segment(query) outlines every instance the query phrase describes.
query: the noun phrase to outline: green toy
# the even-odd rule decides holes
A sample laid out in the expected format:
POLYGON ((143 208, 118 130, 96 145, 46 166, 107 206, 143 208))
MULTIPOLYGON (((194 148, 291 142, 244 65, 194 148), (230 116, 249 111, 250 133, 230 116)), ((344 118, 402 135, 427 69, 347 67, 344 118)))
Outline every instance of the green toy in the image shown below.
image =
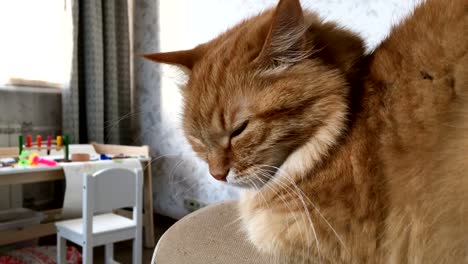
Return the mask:
POLYGON ((31 165, 29 163, 29 159, 30 153, 27 151, 22 151, 20 155, 19 154, 19 158, 18 165, 21 166, 27 166, 31 165))

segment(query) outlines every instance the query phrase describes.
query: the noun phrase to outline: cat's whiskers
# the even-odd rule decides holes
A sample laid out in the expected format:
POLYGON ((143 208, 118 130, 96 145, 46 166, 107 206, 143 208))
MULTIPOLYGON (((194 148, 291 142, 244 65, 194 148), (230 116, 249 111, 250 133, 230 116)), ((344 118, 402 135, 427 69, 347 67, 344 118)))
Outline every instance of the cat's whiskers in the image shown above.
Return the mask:
POLYGON ((183 180, 178 182, 174 182, 174 178, 175 172, 180 165, 186 161, 183 160, 181 158, 173 168, 170 173, 169 180, 171 187, 171 192, 173 192, 174 194, 175 190, 174 189, 176 184, 181 182, 185 179, 183 177, 183 180))
MULTIPOLYGON (((271 178, 271 175, 263 170, 259 169, 259 172, 261 176, 263 176, 267 177, 267 180, 260 179, 264 184, 263 186, 268 188, 274 193, 276 197, 279 197, 284 204, 288 209, 289 211, 293 216, 295 222, 298 223, 298 219, 296 215, 292 209, 289 205, 289 204, 281 195, 279 191, 281 190, 276 190, 273 185, 267 184, 268 180, 272 179, 271 178)), ((310 241, 309 236, 305 236, 301 231, 301 240, 305 242, 310 245, 310 241)), ((306 259, 305 258, 305 246, 306 245, 302 244, 302 249, 303 253, 302 255, 303 261, 305 264, 306 259)), ((290 233, 290 228, 289 228, 291 224, 290 225, 288 221, 286 228, 289 237, 290 233)), ((290 191, 290 190, 287 189, 280 185, 280 186, 277 187, 283 188, 289 195, 290 191)), ((299 206, 300 206, 297 200, 293 199, 298 207, 299 206)), ((307 247, 308 252, 308 256, 310 253, 310 249, 311 248, 307 247)))
POLYGON ((161 155, 155 158, 153 158, 148 162, 149 163, 145 165, 144 169, 145 171, 148 167, 161 158, 171 156, 177 156, 180 154, 168 154, 164 155, 161 155))
MULTIPOLYGON (((246 181, 251 183, 254 188, 258 190, 259 190, 258 188, 252 179, 248 178, 246 178, 246 181)), ((259 193, 261 192, 257 192, 257 194, 260 194, 262 199, 264 200, 266 206, 270 207, 270 206, 266 201, 265 197, 263 196, 264 195, 259 193)), ((278 259, 277 261, 274 262, 279 263, 280 263, 278 259)), ((257 178, 259 177, 255 174, 254 176, 258 177, 257 178)), ((272 251, 271 253, 273 253, 272 251)))
MULTIPOLYGON (((247 179, 257 191, 258 190, 260 189, 258 187, 252 179, 248 178, 247 179)), ((257 192, 258 195, 259 193, 264 202, 266 206, 270 207, 270 206, 266 200, 266 199, 261 192, 257 192)))
MULTIPOLYGON (((271 186, 267 186, 266 183, 267 181, 263 180, 261 176, 263 176, 258 174, 259 173, 263 174, 263 173, 265 173, 260 170, 258 173, 254 173, 253 176, 258 180, 262 182, 262 187, 256 186, 258 185, 254 183, 256 182, 250 178, 245 178, 245 181, 249 182, 258 192, 255 194, 260 195, 260 196, 263 201, 268 208, 271 208, 271 206, 266 200, 266 199, 261 191, 262 188, 266 186, 276 194, 277 194, 289 210, 293 215, 295 219, 296 223, 297 222, 297 218, 292 209, 286 201, 279 195, 279 191, 274 190, 271 186)), ((289 223, 286 229, 289 235, 290 232, 289 227, 289 223)), ((303 233, 301 233, 302 240, 306 241, 303 233)), ((303 256, 305 256, 305 247, 303 244, 303 256)), ((268 175, 263 175, 266 176, 268 175)), ((279 259, 278 262, 279 264, 279 259)))
POLYGON ((120 122, 128 118, 132 118, 142 113, 148 113, 150 112, 138 111, 130 111, 130 112, 121 116, 116 119, 112 120, 108 120, 104 122, 105 125, 104 130, 107 130, 105 137, 105 141, 108 141, 110 137, 113 130, 114 129, 118 126, 120 122))
MULTIPOLYGON (((350 254, 350 252, 347 247, 342 238, 331 224, 320 211, 316 205, 311 201, 309 197, 305 195, 301 189, 297 190, 300 192, 302 197, 304 197, 307 201, 324 221, 327 225, 332 231, 337 238, 340 243, 346 252, 346 253, 350 254)), ((287 180, 293 184, 295 184, 292 179, 291 177, 285 176, 287 180)), ((279 184, 283 184, 286 185, 287 188, 292 188, 283 183, 280 181, 278 181, 279 184)))
POLYGON ((186 180, 183 176, 181 181, 174 181, 174 176, 177 169, 185 162, 187 162, 186 160, 180 159, 178 162, 171 171, 170 174, 170 179, 172 192, 175 193, 174 196, 176 199, 180 197, 181 194, 184 194, 191 190, 195 187, 201 185, 197 181, 188 188, 182 191, 174 191, 175 186, 180 183, 186 181, 186 180))
MULTIPOLYGON (((112 120, 108 120, 103 123, 108 125, 105 126, 105 128, 108 128, 125 119, 128 118, 132 117, 141 113, 145 113, 142 111, 131 111, 126 114, 122 115, 122 116, 117 118, 117 119, 112 120)), ((148 113, 150 112, 145 112, 148 113)))
MULTIPOLYGON (((267 203, 265 198, 261 192, 260 190, 258 193, 257 191, 257 195, 260 195, 263 199, 268 207, 271 208, 271 206, 267 203)), ((284 200, 278 195, 278 197, 280 197, 284 203, 289 209, 290 211, 294 216, 296 219, 296 217, 286 201, 284 200)), ((264 182, 261 178, 256 172, 254 175, 258 180, 264 182)), ((248 179, 255 187, 258 191, 259 190, 253 180, 249 179, 248 179)), ((288 234, 290 233, 289 227, 289 223, 286 227, 288 234)), ((304 259, 305 247, 303 244, 303 261, 304 259)), ((301 233, 301 236, 303 240, 304 238, 303 233, 301 233)), ((277 259, 276 263, 280 263, 279 260, 280 259, 277 259)), ((272 189, 271 189, 274 193, 278 193, 272 189)), ((279 234, 282 232, 279 232, 278 235, 279 237, 279 234)), ((264 184, 263 186, 265 186, 264 184)), ((261 174, 261 171, 260 172, 261 174)))
MULTIPOLYGON (((348 254, 350 253, 344 241, 333 226, 331 224, 320 211, 317 206, 313 203, 309 197, 303 193, 303 192, 299 187, 298 190, 307 201, 314 209, 318 214, 325 222, 329 227, 342 245, 345 250, 348 254)), ((292 184, 297 186, 294 181, 292 177, 286 172, 280 168, 274 166, 268 165, 259 165, 262 166, 269 167, 275 169, 275 171, 267 170, 268 171, 274 173, 278 172, 278 171, 282 173, 287 180, 292 184)), ((276 177, 272 176, 274 180, 278 181, 280 184, 279 177, 276 177)))
MULTIPOLYGON (((297 222, 297 218, 289 204, 281 195, 278 189, 277 191, 273 186, 267 185, 266 184, 267 181, 263 180, 262 177, 263 176, 268 177, 266 174, 265 176, 263 171, 259 171, 260 175, 258 174, 256 174, 256 176, 260 176, 259 179, 264 185, 262 186, 269 188, 275 195, 275 196, 280 198, 280 199, 285 205, 294 217, 296 222, 297 222)), ((258 192, 258 194, 263 194, 260 192, 258 192)), ((290 232, 288 229, 288 233, 290 232)))
MULTIPOLYGON (((239 214, 235 219, 225 224, 225 227, 228 227, 235 224, 239 222, 242 222, 243 219, 239 214)), ((239 233, 242 230, 238 230, 239 233)))
POLYGON ((174 194, 174 196, 176 199, 180 198, 180 195, 184 194, 196 187, 200 185, 199 182, 194 182, 190 187, 182 191, 179 191, 174 194))
MULTIPOLYGON (((306 218, 307 222, 308 221, 314 236, 316 243, 317 252, 319 259, 319 264, 321 261, 320 244, 314 224, 306 203, 304 197, 303 193, 301 192, 299 187, 293 182, 295 181, 290 181, 290 183, 295 189, 296 194, 297 192, 297 196, 302 204, 306 218)), ((279 178, 277 177, 272 177, 273 180, 279 178)), ((270 166, 268 165, 259 165, 262 166, 270 166)))
MULTIPOLYGON (((263 171, 267 173, 266 175, 271 179, 269 180, 278 183, 278 186, 282 188, 287 191, 287 192, 293 196, 295 196, 300 199, 302 199, 301 194, 297 192, 298 191, 293 189, 285 183, 279 178, 275 178, 274 175, 270 174, 270 172, 275 173, 275 171, 261 169, 259 170, 263 171)), ((319 241, 315 231, 315 229, 313 223, 312 223, 311 228, 312 232, 313 230, 314 238, 318 244, 319 241)), ((297 206, 302 207, 303 207, 303 204, 299 203, 297 200, 293 200, 295 201, 297 206)), ((320 250, 317 247, 319 258, 319 264, 321 261, 320 250)), ((309 237, 308 233, 307 235, 307 241, 308 245, 311 245, 309 237)), ((305 209, 306 215, 305 213, 306 218, 311 216, 307 213, 308 211, 309 210, 305 209)), ((308 257, 310 254, 310 247, 308 247, 308 257)), ((311 218, 305 219, 310 221, 309 222, 313 222, 311 218)), ((304 253, 303 258, 306 256, 304 253)), ((274 185, 272 184, 267 184, 270 185, 274 185)))

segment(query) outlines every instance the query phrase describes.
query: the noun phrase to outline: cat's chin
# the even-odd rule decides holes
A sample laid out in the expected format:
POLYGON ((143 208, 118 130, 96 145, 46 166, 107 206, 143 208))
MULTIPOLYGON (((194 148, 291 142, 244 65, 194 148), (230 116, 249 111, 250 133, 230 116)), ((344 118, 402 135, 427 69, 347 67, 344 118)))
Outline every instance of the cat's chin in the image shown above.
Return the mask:
POLYGON ((252 185, 244 182, 229 182, 228 180, 227 184, 244 189, 254 189, 256 188, 252 185))
POLYGON ((240 176, 235 173, 230 172, 226 179, 227 184, 238 187, 246 189, 251 189, 258 190, 260 189, 267 184, 269 180, 263 180, 257 177, 250 175, 240 176))

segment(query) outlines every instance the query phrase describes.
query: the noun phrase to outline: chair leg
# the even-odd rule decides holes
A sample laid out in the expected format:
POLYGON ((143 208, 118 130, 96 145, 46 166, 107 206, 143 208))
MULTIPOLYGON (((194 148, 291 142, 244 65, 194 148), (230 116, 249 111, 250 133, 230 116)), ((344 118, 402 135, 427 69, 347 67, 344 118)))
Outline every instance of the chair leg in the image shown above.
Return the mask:
POLYGON ((113 264, 114 262, 113 252, 114 253, 113 243, 110 243, 105 245, 105 263, 108 264, 113 264))
POLYGON ((140 231, 140 235, 137 235, 133 240, 133 264, 141 264, 142 262, 142 236, 140 231))
POLYGON ((82 255, 83 262, 81 263, 86 264, 92 264, 93 262, 93 246, 87 243, 83 245, 83 257, 82 255))
POLYGON ((62 237, 58 231, 57 233, 57 263, 60 264, 66 264, 66 242, 65 238, 62 237))

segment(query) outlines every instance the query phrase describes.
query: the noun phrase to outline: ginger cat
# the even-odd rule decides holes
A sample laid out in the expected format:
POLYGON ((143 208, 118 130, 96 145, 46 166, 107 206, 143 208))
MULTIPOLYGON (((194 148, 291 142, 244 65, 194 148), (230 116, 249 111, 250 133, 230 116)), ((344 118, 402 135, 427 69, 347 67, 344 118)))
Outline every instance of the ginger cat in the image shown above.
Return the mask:
POLYGON ((185 100, 183 117, 184 131, 195 152, 209 164, 210 172, 216 179, 248 187, 239 203, 242 222, 249 239, 261 252, 275 256, 283 263, 468 263, 468 97, 468 0, 428 0, 417 7, 411 16, 393 29, 388 38, 370 55, 364 55, 363 41, 355 34, 334 24, 320 20, 316 14, 302 9, 299 0, 281 0, 276 7, 244 21, 213 40, 189 50, 145 55, 149 60, 181 66, 189 75, 188 83, 182 91, 185 100))

